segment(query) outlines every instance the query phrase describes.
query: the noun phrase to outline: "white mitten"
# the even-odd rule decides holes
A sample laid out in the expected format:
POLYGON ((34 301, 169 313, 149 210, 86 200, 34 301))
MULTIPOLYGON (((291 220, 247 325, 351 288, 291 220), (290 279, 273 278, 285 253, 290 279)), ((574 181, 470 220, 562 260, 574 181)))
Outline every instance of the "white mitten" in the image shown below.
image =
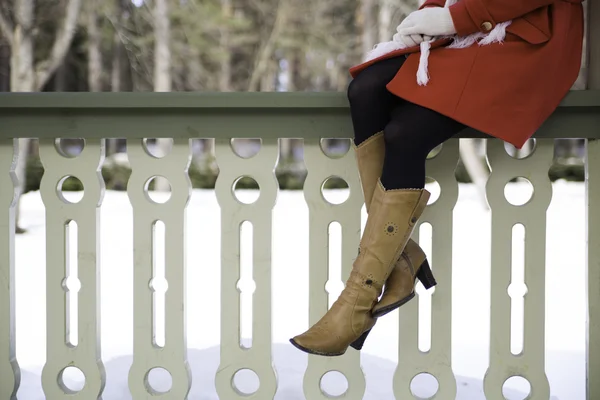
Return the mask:
POLYGON ((427 42, 432 40, 431 36, 416 34, 418 35, 401 35, 397 33, 393 36, 393 41, 403 43, 407 47, 419 46, 422 42, 427 41, 427 42))
POLYGON ((456 34, 456 29, 454 25, 452 17, 448 8, 436 7, 427 7, 416 11, 407 16, 397 28, 397 31, 400 36, 422 35, 433 36, 446 36, 456 34))

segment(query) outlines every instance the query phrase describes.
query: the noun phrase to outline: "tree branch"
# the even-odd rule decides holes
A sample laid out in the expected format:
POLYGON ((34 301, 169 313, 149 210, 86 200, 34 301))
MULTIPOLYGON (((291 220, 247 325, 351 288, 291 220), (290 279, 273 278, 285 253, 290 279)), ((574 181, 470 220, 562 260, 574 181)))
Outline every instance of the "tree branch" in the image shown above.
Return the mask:
POLYGON ((82 0, 69 0, 66 10, 65 18, 62 27, 57 35, 50 55, 48 59, 40 62, 36 68, 36 90, 40 91, 52 75, 60 65, 69 49, 75 32, 76 25, 81 7, 82 0))
POLYGON ((14 28, 10 20, 6 18, 6 17, 0 9, 0 31, 4 37, 5 37, 8 41, 12 46, 13 40, 13 34, 14 28))

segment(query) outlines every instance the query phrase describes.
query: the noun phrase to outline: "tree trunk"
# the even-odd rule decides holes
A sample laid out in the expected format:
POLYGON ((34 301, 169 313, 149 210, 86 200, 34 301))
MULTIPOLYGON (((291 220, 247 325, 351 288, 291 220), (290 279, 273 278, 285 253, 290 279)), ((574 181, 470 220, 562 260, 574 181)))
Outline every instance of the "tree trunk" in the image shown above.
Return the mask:
POLYGON ((169 15, 168 0, 155 0, 154 15, 154 32, 155 42, 154 73, 154 92, 170 92, 172 87, 171 66, 170 39, 170 22, 169 15))
POLYGON ((362 27, 362 52, 363 58, 377 43, 377 22, 374 14, 374 0, 361 0, 361 7, 360 20, 362 27))
MULTIPOLYGON (((154 22, 155 51, 154 62, 154 92, 170 92, 172 88, 172 72, 170 45, 170 17, 169 13, 168 0, 155 0, 155 4, 153 16, 154 22)), ((171 141, 168 139, 157 138, 156 145, 162 154, 167 154, 171 141)), ((169 183, 164 179, 155 179, 155 189, 158 191, 170 191, 169 183)))
POLYGON ((10 59, 11 61, 10 47, 9 43, 4 43, 0 41, 0 92, 6 92, 10 91, 10 59))
MULTIPOLYGON (((231 36, 229 27, 223 25, 220 29, 219 45, 223 53, 220 63, 219 84, 219 90, 222 92, 227 92, 231 91, 231 55, 230 46, 231 36)), ((232 18, 232 4, 231 0, 221 0, 222 13, 224 20, 228 20, 232 18)))
POLYGON ((379 37, 379 42, 383 42, 391 40, 394 33, 395 27, 392 27, 392 21, 395 5, 393 1, 387 0, 382 0, 380 4, 379 11, 378 19, 379 37))
MULTIPOLYGON (((15 24, 12 34, 7 35, 11 40, 11 92, 27 92, 40 91, 52 75, 61 64, 71 44, 82 0, 70 0, 67 5, 65 18, 57 34, 52 48, 50 57, 34 66, 34 44, 33 40, 34 0, 15 0, 14 8, 15 12, 14 17, 15 24)), ((18 179, 19 191, 23 191, 25 186, 27 157, 30 144, 28 139, 19 139, 18 161, 15 169, 15 173, 18 179)), ((8 25, 4 17, 0 16, 0 28, 5 32, 8 25)), ((17 204, 16 216, 17 222, 17 229, 19 232, 19 204, 17 204)))
POLYGON ((479 151, 481 140, 475 139, 461 139, 459 149, 460 155, 464 165, 473 183, 477 188, 482 201, 483 206, 487 209, 486 190, 486 186, 489 175, 489 173, 485 164, 485 158, 479 151))
POLYGON ((278 3, 275 20, 271 31, 267 37, 261 42, 261 48, 255 61, 254 67, 248 85, 248 91, 252 92, 258 90, 262 80, 264 83, 264 75, 268 73, 269 63, 281 32, 286 25, 287 17, 287 7, 286 0, 279 0, 278 3))
POLYGON ((102 69, 101 34, 98 25, 98 19, 97 8, 98 4, 97 0, 88 0, 87 20, 88 42, 88 85, 91 92, 102 92, 102 69))

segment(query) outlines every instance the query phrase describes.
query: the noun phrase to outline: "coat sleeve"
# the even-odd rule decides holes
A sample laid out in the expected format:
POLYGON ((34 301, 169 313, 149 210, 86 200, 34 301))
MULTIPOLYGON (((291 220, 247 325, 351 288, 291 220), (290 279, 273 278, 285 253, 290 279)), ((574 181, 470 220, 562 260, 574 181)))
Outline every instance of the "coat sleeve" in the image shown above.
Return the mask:
POLYGON ((539 8, 553 4, 555 0, 461 0, 449 8, 452 16, 457 33, 461 36, 466 36, 478 32, 486 33, 492 30, 497 23, 505 22, 522 16, 539 8))

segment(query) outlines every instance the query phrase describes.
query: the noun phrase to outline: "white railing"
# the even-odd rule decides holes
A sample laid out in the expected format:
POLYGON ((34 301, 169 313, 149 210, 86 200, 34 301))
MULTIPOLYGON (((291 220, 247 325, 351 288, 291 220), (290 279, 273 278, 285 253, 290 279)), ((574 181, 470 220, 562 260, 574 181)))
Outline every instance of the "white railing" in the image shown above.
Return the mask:
MULTIPOLYGON (((13 138, 38 137, 40 157, 45 170, 39 194, 43 202, 45 247, 25 249, 43 256, 45 277, 30 277, 45 282, 45 363, 40 380, 47 399, 97 399, 111 383, 100 344, 107 336, 128 342, 127 334, 133 335, 132 361, 127 380, 131 398, 186 399, 193 382, 213 380, 219 399, 254 398, 296 398, 302 385, 306 399, 327 399, 320 380, 327 371, 341 371, 349 384, 344 398, 403 398, 414 398, 410 381, 422 372, 434 376, 439 384, 436 398, 451 399, 467 392, 466 383, 455 371, 457 364, 468 364, 471 351, 481 353, 481 347, 462 346, 456 358, 457 342, 466 343, 454 332, 470 332, 463 324, 474 312, 472 340, 489 344, 488 367, 478 369, 487 399, 503 399, 502 388, 508 377, 523 376, 531 385, 531 399, 550 399, 546 335, 556 323, 547 312, 557 312, 555 296, 571 297, 588 290, 587 376, 600 375, 600 314, 600 253, 596 244, 600 235, 600 146, 600 92, 573 93, 537 136, 534 153, 522 159, 512 158, 501 141, 489 140, 487 154, 492 171, 485 190, 491 212, 459 207, 459 188, 453 171, 459 159, 458 140, 449 140, 427 166, 428 176, 438 182, 434 201, 429 205, 414 236, 426 248, 439 283, 432 295, 419 289, 419 298, 402 307, 396 315, 381 319, 371 338, 372 347, 398 353, 394 372, 378 370, 369 354, 369 341, 362 355, 352 349, 340 358, 305 357, 278 344, 320 319, 350 271, 360 237, 362 196, 352 149, 342 158, 330 158, 321 150, 320 137, 348 137, 347 109, 342 95, 123 95, 26 95, 0 98, 0 175, 0 365, 0 398, 9 399, 18 392, 19 374, 15 349, 30 346, 15 341, 15 285, 21 262, 16 255, 14 228, 17 187, 12 173, 18 153, 13 138), (547 215, 554 193, 547 172, 552 161, 555 137, 587 137, 587 282, 581 277, 584 247, 560 248, 563 233, 547 229, 547 215), (104 204, 105 192, 99 169, 104 161, 104 139, 108 137, 128 138, 127 155, 132 168, 127 191, 131 220, 104 204), (303 192, 305 201, 279 191, 274 171, 278 164, 278 137, 304 137, 304 160, 308 173, 303 192), (215 203, 210 203, 209 194, 193 194, 187 172, 191 155, 190 139, 216 136, 216 157, 219 168, 215 203), (194 370, 187 339, 201 347, 211 341, 217 334, 221 360, 209 378, 194 370), (119 312, 132 317, 108 324, 117 331, 107 333, 99 323, 105 296, 132 297, 104 318, 114 322, 119 312), (261 150, 252 158, 241 158, 232 150, 230 137, 261 137, 261 150), (171 151, 161 159, 150 155, 142 137, 174 137, 171 151), (322 183, 332 176, 344 178, 350 189, 333 193, 347 200, 330 202, 323 196, 322 183), (259 198, 253 203, 234 190, 236 180, 250 175, 260 186, 259 198), (237 371, 252 369, 261 383, 249 397, 234 382, 237 371), (170 198, 154 201, 146 185, 157 175, 170 181, 170 198), (61 153, 57 137, 85 138, 84 150, 74 158, 61 153), (68 176, 77 177, 84 186, 83 198, 74 203, 73 193, 61 193, 60 184, 68 176), (115 240, 102 235, 106 227, 112 236, 128 230, 128 259, 116 258, 115 240), (85 385, 78 390, 60 376, 67 367, 77 367, 85 376, 85 385), (163 368, 171 375, 170 389, 163 393, 153 385, 151 371, 163 368), (533 187, 529 197, 522 189, 526 184, 508 184, 515 177, 524 177, 533 187), (281 365, 300 365, 303 377, 291 374, 281 365), (569 254, 558 267, 545 255, 569 254), (281 350, 292 364, 272 363, 281 350), (220 298, 203 296, 201 292, 220 293, 220 298), (511 193, 524 205, 510 204, 511 193), (481 217, 489 219, 489 224, 474 223, 481 217), (469 239, 477 249, 469 251, 469 239)), ((600 393, 598 380, 587 381, 587 400, 600 393)), ((584 312, 570 303, 564 315, 584 312)), ((209 387, 194 389, 194 393, 211 393, 209 387)))

